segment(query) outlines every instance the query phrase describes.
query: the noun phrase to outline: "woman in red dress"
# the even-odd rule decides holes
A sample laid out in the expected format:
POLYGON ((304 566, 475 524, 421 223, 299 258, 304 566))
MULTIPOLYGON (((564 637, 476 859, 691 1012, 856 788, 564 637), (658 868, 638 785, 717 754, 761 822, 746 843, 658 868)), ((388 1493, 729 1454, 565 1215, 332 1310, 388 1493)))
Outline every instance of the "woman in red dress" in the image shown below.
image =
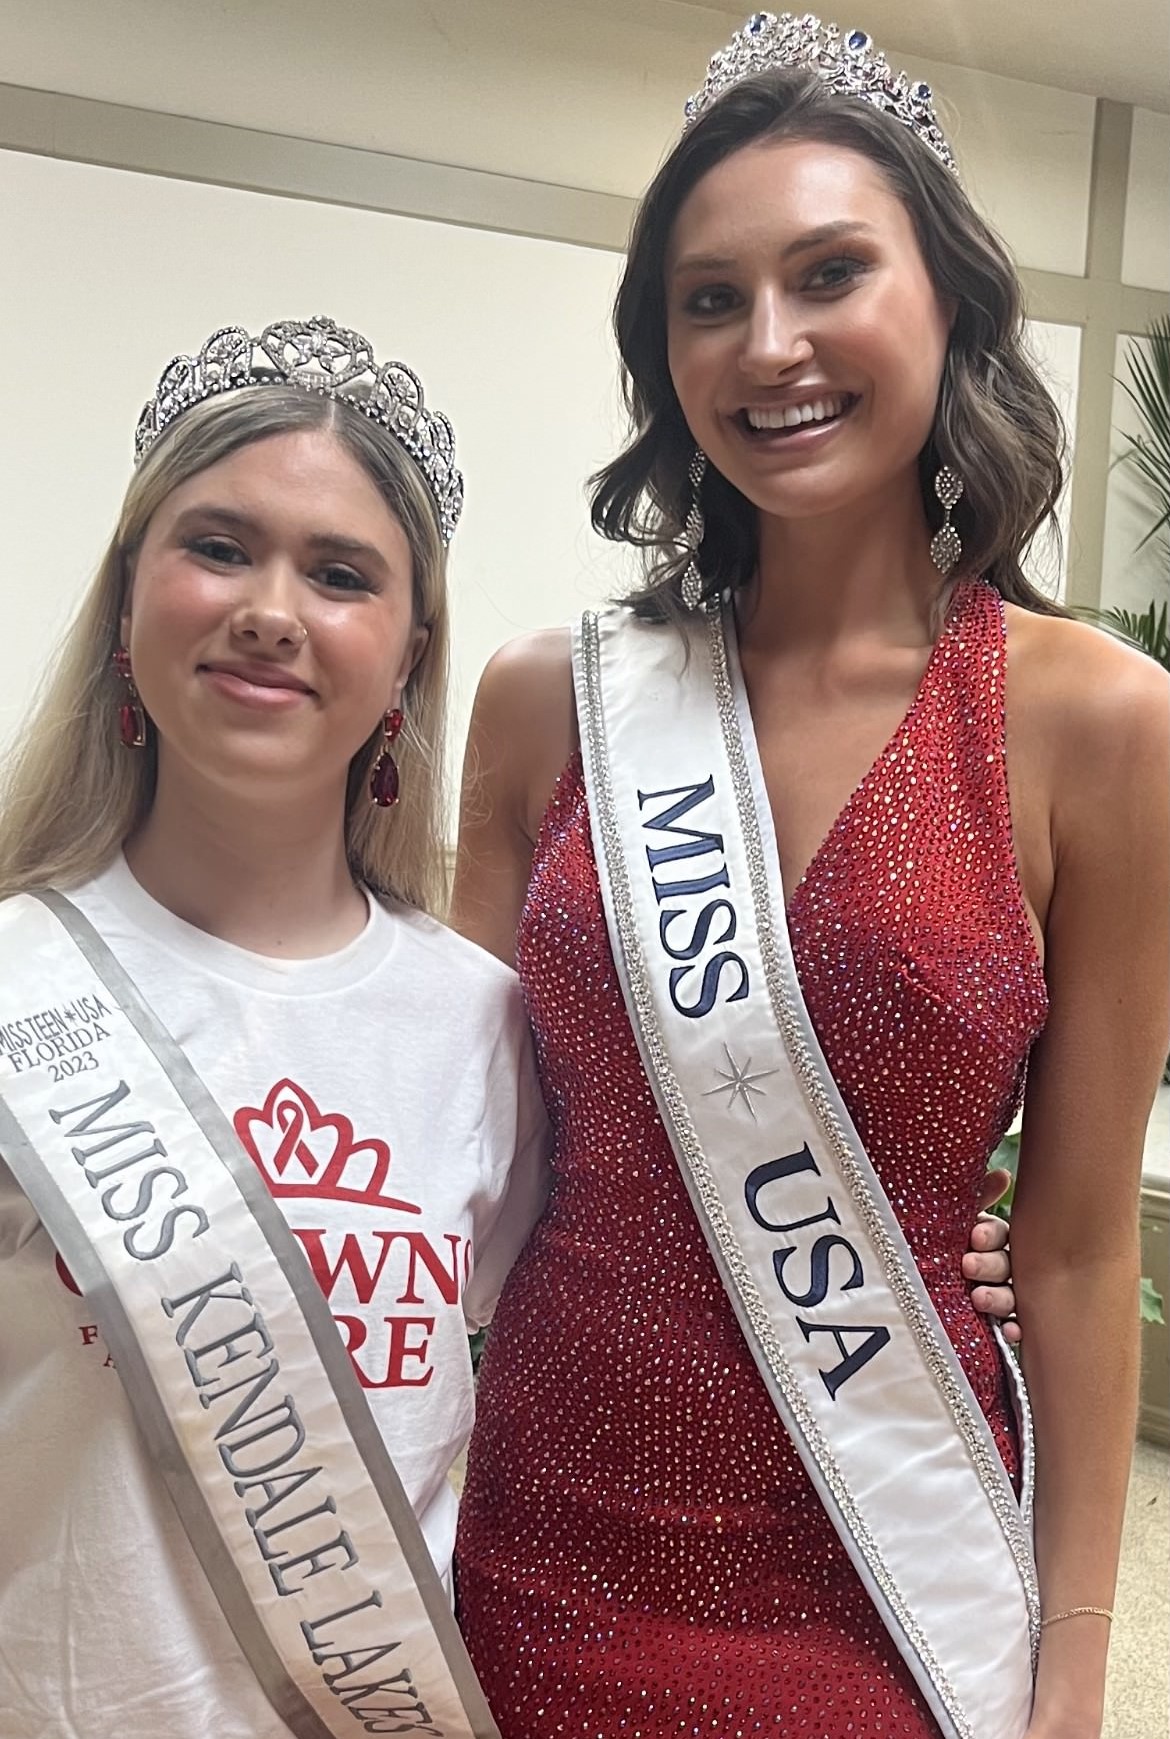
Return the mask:
MULTIPOLYGON (((1019 560, 1061 488, 1059 417, 1022 349, 1020 288, 1006 253, 968 202, 920 105, 889 114, 824 71, 758 67, 712 91, 649 191, 635 231, 616 315, 634 428, 629 447, 598 479, 594 520, 605 534, 650 546, 654 565, 634 608, 668 623, 697 577, 705 596, 730 593, 748 699, 774 818, 795 966, 820 1043, 1012 1478, 1019 1456, 999 1358, 963 1278, 963 1250, 989 1155, 1024 1097, 1026 1121, 1012 1239, 1039 1453, 1036 1536, 1043 1627, 1030 1739, 1099 1739, 1108 1630, 1135 1407, 1136 1198, 1145 1121, 1166 1044, 1167 843, 1164 810, 1167 684, 1156 667, 1060 613, 1028 584, 1019 560)), ((488 667, 476 706, 458 899, 461 927, 508 958, 515 942, 556 1137, 553 1201, 506 1287, 484 1363, 459 1544, 460 1621, 505 1739, 677 1739, 697 1734, 922 1739, 939 1731, 826 1516, 761 1383, 695 1219, 635 1045, 606 934, 579 751, 566 635, 551 632, 509 647, 488 667)), ((961 1576, 963 1546, 938 1515, 939 1545, 961 1576)))

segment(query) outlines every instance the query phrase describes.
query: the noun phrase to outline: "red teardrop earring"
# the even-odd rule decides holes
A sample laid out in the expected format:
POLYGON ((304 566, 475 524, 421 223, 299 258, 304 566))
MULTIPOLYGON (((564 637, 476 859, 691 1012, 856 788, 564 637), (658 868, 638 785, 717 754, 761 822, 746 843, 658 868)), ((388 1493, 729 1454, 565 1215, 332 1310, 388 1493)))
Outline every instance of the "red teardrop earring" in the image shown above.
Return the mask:
POLYGON ((147 742, 146 718, 133 677, 129 650, 123 646, 115 650, 112 660, 114 667, 127 684, 128 696, 119 706, 119 726, 120 740, 125 747, 135 749, 143 748, 147 742))
POLYGON ((391 746, 400 734, 404 721, 404 716, 401 710, 394 708, 385 713, 383 724, 384 737, 380 753, 371 773, 370 782, 370 797, 373 804, 380 808, 390 808, 397 803, 399 796, 399 773, 397 764, 391 751, 391 746))

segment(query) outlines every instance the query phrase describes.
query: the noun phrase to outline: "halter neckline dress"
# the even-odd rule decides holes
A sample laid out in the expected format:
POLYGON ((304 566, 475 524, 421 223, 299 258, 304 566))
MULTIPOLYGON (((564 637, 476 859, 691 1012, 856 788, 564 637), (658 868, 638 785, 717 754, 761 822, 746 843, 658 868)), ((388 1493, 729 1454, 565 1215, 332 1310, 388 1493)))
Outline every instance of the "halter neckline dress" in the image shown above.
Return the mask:
MULTIPOLYGON (((504 1739, 662 1739, 783 1734, 786 1739, 926 1739, 938 1732, 817 1498, 757 1375, 691 1208, 640 1062, 609 951, 579 755, 563 770, 540 832, 517 948, 555 1140, 553 1199, 505 1288, 484 1356, 457 1550, 461 1625, 504 1739)), ((1048 1012, 1045 985, 1015 866, 1005 760, 1003 602, 986 584, 961 583, 910 709, 832 826, 787 904, 798 978, 821 1045, 1013 1478, 1018 1470, 1012 1413, 997 1349, 960 1273, 987 1159, 1019 1106, 1027 1056, 1048 1012)), ((962 1575, 962 1542, 951 1543, 955 1575, 962 1575)))

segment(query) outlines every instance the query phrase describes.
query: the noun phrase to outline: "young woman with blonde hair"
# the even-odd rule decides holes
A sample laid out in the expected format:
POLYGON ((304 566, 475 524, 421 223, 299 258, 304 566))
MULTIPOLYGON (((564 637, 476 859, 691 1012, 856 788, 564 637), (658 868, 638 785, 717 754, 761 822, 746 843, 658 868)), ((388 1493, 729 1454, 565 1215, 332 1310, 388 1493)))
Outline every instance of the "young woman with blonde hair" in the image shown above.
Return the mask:
POLYGON ((261 1735, 494 1730, 452 1627, 448 1589, 456 1510, 448 1474, 470 1431, 473 1387, 465 1324, 479 1325, 543 1198, 544 1124, 515 975, 435 921, 443 906, 443 724, 448 651, 445 551, 462 503, 449 428, 402 364, 376 365, 365 340, 325 319, 222 332, 166 370, 138 428, 138 463, 112 544, 10 763, 0 802, 0 1380, 4 1529, 0 1593, 0 1733, 7 1739, 261 1739, 261 1735))

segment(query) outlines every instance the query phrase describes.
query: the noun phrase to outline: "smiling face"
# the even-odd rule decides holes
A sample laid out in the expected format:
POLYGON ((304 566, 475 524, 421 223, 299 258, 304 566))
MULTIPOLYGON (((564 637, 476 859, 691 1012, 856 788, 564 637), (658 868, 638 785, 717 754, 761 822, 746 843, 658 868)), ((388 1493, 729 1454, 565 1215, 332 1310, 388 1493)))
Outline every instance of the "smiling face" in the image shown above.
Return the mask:
POLYGON ((809 518, 853 508, 894 487, 918 490, 916 461, 933 424, 950 323, 927 273, 910 216, 874 163, 857 151, 816 141, 764 142, 739 149, 711 170, 694 186, 675 220, 666 267, 668 355, 673 385, 691 433, 716 467, 762 512, 783 519, 809 518))
POLYGON ((176 487, 152 516, 137 558, 122 625, 138 691, 158 734, 160 781, 181 769, 237 795, 310 801, 327 794, 343 800, 349 765, 389 709, 396 706, 428 635, 414 622, 411 550, 404 530, 361 465, 325 429, 278 434, 244 446, 176 487))

